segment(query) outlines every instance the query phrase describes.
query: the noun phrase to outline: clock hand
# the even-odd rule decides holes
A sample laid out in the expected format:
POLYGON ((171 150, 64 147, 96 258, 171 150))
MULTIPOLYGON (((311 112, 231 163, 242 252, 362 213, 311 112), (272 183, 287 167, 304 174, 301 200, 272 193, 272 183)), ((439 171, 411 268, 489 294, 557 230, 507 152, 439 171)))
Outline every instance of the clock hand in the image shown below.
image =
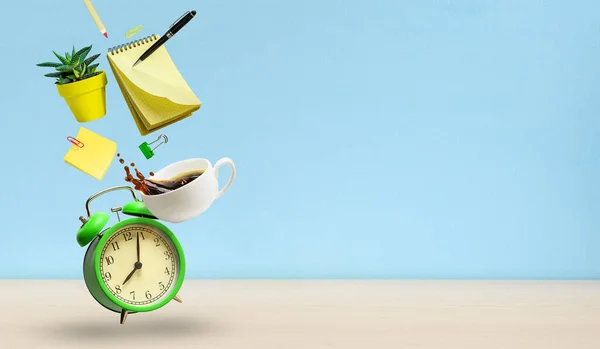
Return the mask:
POLYGON ((137 237, 137 263, 140 263, 140 245, 139 236, 139 232, 138 230, 137 237))
POLYGON ((124 286, 126 282, 129 281, 135 272, 136 270, 141 269, 142 265, 142 263, 140 261, 140 246, 139 235, 139 231, 137 232, 136 245, 137 261, 134 265, 134 268, 126 278, 124 282, 123 283, 124 286))
POLYGON ((129 281, 137 269, 137 268, 134 267, 134 268, 129 275, 128 275, 123 283, 124 286, 126 282, 129 281))
POLYGON ((134 268, 129 275, 128 275, 123 283, 124 286, 126 282, 130 280, 133 275, 137 270, 142 268, 142 264, 141 262, 137 262, 134 264, 134 268))

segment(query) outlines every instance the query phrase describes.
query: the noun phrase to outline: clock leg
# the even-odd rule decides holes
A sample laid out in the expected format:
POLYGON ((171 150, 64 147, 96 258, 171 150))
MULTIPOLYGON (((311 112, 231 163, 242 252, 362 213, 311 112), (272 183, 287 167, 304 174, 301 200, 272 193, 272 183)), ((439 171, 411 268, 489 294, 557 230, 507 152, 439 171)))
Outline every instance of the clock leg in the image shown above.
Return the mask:
POLYGON ((128 313, 128 311, 123 309, 122 309, 120 317, 120 324, 123 325, 127 317, 128 313))
POLYGON ((175 295, 173 299, 174 300, 180 303, 182 303, 181 297, 180 299, 178 295, 175 295))

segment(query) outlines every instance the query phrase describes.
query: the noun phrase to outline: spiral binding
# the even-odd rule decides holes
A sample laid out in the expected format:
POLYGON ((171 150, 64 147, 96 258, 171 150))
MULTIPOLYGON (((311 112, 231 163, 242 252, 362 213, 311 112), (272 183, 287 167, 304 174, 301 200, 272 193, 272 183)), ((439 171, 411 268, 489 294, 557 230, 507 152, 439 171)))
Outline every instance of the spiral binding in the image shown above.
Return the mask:
POLYGON ((113 47, 109 48, 108 51, 111 55, 118 54, 119 52, 123 52, 134 47, 151 42, 158 39, 158 37, 156 34, 152 34, 143 38, 123 44, 113 47))

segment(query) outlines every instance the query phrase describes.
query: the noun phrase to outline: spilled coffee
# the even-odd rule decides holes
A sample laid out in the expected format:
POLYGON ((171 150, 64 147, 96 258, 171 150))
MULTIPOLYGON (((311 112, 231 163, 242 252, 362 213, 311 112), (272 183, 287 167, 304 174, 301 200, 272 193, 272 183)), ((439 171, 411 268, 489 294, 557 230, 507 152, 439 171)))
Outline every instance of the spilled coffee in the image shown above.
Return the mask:
MULTIPOLYGON (((157 195, 166 193, 177 189, 191 182, 202 175, 206 169, 199 169, 181 173, 172 178, 164 180, 148 179, 135 168, 135 163, 131 162, 130 166, 135 170, 136 178, 131 174, 129 166, 125 165, 124 169, 126 173, 125 181, 132 183, 135 189, 140 191, 145 195, 157 195)), ((120 156, 120 154, 117 154, 120 163, 124 165, 125 161, 120 156)), ((154 172, 149 172, 150 176, 154 176, 154 172)))
POLYGON ((175 190, 191 182, 199 177, 204 173, 206 169, 198 169, 179 174, 171 179, 165 180, 146 179, 146 192, 143 193, 146 195, 156 195, 175 190))

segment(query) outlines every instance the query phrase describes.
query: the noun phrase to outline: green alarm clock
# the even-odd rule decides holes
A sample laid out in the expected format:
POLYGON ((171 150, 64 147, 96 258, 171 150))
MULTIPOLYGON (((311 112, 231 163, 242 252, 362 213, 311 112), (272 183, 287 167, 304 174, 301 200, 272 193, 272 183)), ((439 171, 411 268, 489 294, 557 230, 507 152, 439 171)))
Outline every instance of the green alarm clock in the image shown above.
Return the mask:
POLYGON ((119 186, 106 189, 91 196, 86 203, 87 219, 80 215, 79 219, 83 223, 77 234, 77 241, 81 247, 89 245, 84 258, 83 268, 84 280, 89 291, 99 304, 112 311, 120 313, 120 323, 124 324, 128 314, 152 311, 160 308, 172 300, 182 303, 178 295, 184 279, 185 265, 184 253, 179 242, 173 233, 155 217, 137 197, 133 189, 127 186, 119 186), (121 207, 110 209, 117 214, 118 223, 105 229, 110 217, 108 213, 100 212, 90 213, 89 204, 101 195, 117 190, 129 190, 135 199, 121 207), (119 212, 134 217, 120 221, 119 212))

